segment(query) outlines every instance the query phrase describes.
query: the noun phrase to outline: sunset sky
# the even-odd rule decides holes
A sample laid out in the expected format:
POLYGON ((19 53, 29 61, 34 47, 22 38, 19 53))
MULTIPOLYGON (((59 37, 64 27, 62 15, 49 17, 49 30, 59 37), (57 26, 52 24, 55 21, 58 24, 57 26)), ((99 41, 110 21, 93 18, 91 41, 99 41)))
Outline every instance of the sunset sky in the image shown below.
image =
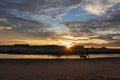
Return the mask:
POLYGON ((41 45, 52 45, 50 44, 57 45, 65 45, 70 46, 79 44, 80 45, 84 45, 88 47, 92 46, 94 47, 98 47, 105 46, 115 48, 120 48, 120 0, 0 0, 0 45, 7 45, 20 44, 41 45))

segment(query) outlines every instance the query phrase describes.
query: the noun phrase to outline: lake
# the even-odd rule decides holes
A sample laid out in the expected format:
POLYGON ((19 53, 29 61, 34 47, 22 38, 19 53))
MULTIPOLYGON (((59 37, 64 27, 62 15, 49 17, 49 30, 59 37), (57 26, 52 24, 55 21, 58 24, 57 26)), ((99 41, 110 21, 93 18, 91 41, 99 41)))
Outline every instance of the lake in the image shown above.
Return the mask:
MULTIPOLYGON (((58 56, 48 55, 33 55, 19 54, 0 54, 0 59, 6 58, 15 59, 23 58, 24 59, 80 59, 80 56, 78 55, 68 55, 64 56, 66 55, 62 56, 58 56)), ((89 54, 89 58, 103 58, 116 57, 120 57, 120 54, 89 54)))

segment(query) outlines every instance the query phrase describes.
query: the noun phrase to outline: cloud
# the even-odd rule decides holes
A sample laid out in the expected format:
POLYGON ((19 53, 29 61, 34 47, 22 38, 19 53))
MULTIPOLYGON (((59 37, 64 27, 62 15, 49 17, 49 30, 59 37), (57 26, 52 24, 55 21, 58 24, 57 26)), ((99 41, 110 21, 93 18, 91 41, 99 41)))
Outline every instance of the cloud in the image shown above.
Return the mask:
POLYGON ((54 31, 50 31, 49 28, 52 28, 52 26, 47 24, 42 23, 30 20, 29 20, 18 18, 11 17, 8 21, 9 23, 13 25, 12 28, 13 26, 13 30, 17 32, 25 35, 29 35, 33 36, 46 38, 54 36, 56 33, 54 31))
POLYGON ((107 11, 116 4, 120 2, 120 0, 114 0, 116 1, 112 0, 84 0, 82 4, 82 8, 88 12, 92 14, 94 14, 100 16, 104 14, 106 14, 107 11))
POLYGON ((6 27, 0 26, 0 30, 11 30, 13 28, 11 27, 6 27))
POLYGON ((51 15, 52 19, 56 19, 60 18, 60 17, 65 15, 65 13, 63 12, 58 12, 54 13, 51 15))
POLYGON ((7 20, 5 19, 0 19, 0 30, 11 30, 12 28, 10 24, 7 24, 7 20))
POLYGON ((119 47, 120 45, 120 40, 118 41, 113 41, 108 44, 110 46, 114 46, 119 47))
POLYGON ((41 0, 35 0, 37 1, 32 0, 28 1, 30 0, 15 0, 17 1, 9 0, 11 1, 7 0, 1 0, 0 3, 0 8, 1 6, 0 10, 2 13, 1 12, 0 17, 6 18, 10 16, 11 17, 18 17, 20 18, 34 20, 32 19, 42 22, 40 21, 48 20, 46 19, 53 21, 51 20, 55 20, 65 15, 67 11, 68 11, 75 8, 79 7, 80 5, 81 0, 74 0, 76 1, 70 0, 57 0, 50 2, 51 1, 41 0), (31 16, 37 16, 37 18, 36 19, 33 17, 31 16))
POLYGON ((120 40, 120 35, 116 36, 114 36, 113 39, 120 40))
MULTIPOLYGON (((48 1, 50 0, 46 1, 49 2, 45 5, 44 5, 43 9, 41 11, 45 12, 47 16, 51 17, 51 19, 55 20, 62 16, 63 16, 68 12, 71 10, 76 8, 80 6, 81 0, 73 0, 75 1, 71 0, 54 0, 50 1, 52 0, 48 1), (48 14, 51 13, 51 15, 48 14)), ((41 7, 41 6, 40 5, 40 7, 41 7)))
POLYGON ((120 0, 1 0, 0 3, 0 36, 8 40, 16 40, 16 38, 20 41, 26 41, 30 43, 29 40, 35 41, 39 42, 39 40, 44 40, 48 39, 55 40, 72 40, 74 44, 75 43, 97 44, 102 45, 110 43, 110 45, 116 45, 116 43, 120 42, 119 38, 120 32, 120 22, 119 24, 120 18, 120 0), (95 15, 95 19, 91 20, 92 15, 94 17, 95 15), (62 24, 61 22, 61 16, 64 22, 62 24), (77 15, 82 15, 78 17, 74 17, 77 15), (86 20, 82 21, 82 18, 86 20), (68 21, 71 19, 71 22, 68 21), (9 35, 11 36, 9 38, 8 34, 9 35), (93 43, 92 39, 93 40, 95 41, 93 43))
POLYGON ((118 15, 114 14, 110 19, 106 18, 105 20, 105 18, 100 20, 91 20, 84 22, 64 22, 63 24, 69 29, 71 33, 69 33, 73 36, 81 37, 81 38, 84 37, 88 37, 90 41, 86 40, 85 41, 84 43, 88 42, 86 43, 89 43, 87 44, 92 43, 96 41, 90 42, 91 41, 95 39, 97 39, 98 43, 94 43, 94 44, 98 44, 102 42, 99 42, 99 40, 103 40, 104 43, 104 41, 108 42, 107 45, 111 45, 112 47, 113 43, 115 46, 116 42, 120 42, 119 36, 120 34, 120 25, 119 21, 120 19, 120 15, 118 15))
MULTIPOLYGON (((42 21, 47 20, 51 20, 52 18, 56 18, 64 15, 65 14, 64 12, 60 13, 58 12, 57 14, 56 12, 51 14, 50 16, 47 15, 44 10, 47 10, 49 8, 54 8, 58 7, 59 9, 59 6, 54 7, 52 3, 46 3, 45 0, 35 0, 37 1, 30 0, 32 1, 26 0, 15 0, 17 1, 9 0, 1 0, 0 3, 0 8, 1 6, 0 10, 1 14, 0 15, 0 30, 9 30, 8 33, 12 36, 17 33, 20 33, 17 35, 16 34, 15 37, 18 38, 17 36, 18 36, 21 38, 20 36, 26 36, 28 38, 37 38, 41 39, 54 38, 58 35, 57 31, 59 30, 60 33, 60 27, 58 30, 57 27, 52 25, 53 24, 47 24, 42 22, 42 21), (12 34, 11 32, 12 30, 12 34)), ((6 31, 2 31, 3 35, 4 33, 7 34, 7 32, 6 31)), ((11 36, 10 40, 13 38, 11 36)), ((6 36, 8 35, 4 35, 6 36)))
MULTIPOLYGON (((65 13, 71 10, 80 7, 78 8, 82 8, 86 11, 92 14, 98 15, 102 15, 104 14, 112 7, 116 4, 120 2, 120 0, 112 1, 114 0, 51 0, 53 1, 49 0, 35 0, 37 1, 32 0, 28 1, 30 0, 15 0, 17 1, 9 0, 11 1, 7 0, 1 0, 0 5, 1 9, 0 9, 4 16, 6 13, 6 17, 8 14, 19 16, 30 17, 30 14, 39 15, 39 16, 44 15, 51 17, 52 17, 51 19, 55 17, 55 18, 57 17, 58 18, 59 16, 53 16, 57 14, 57 15, 59 14, 55 12, 58 11, 58 10, 63 12, 64 13, 65 13), (51 13, 52 11, 52 14, 50 15, 47 13, 51 13)), ((62 16, 64 15, 59 15, 62 16)))

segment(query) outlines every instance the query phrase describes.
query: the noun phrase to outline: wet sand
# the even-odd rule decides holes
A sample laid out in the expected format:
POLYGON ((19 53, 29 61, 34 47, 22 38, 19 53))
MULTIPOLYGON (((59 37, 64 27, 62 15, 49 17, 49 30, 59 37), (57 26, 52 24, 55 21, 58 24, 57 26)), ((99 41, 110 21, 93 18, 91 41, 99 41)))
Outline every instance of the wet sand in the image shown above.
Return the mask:
POLYGON ((56 60, 55 59, 51 60, 47 60, 33 59, 0 59, 0 80, 120 80, 120 58, 103 58, 99 59, 94 59, 78 60, 80 59, 74 60, 69 60, 71 59, 64 60, 60 59, 56 60))

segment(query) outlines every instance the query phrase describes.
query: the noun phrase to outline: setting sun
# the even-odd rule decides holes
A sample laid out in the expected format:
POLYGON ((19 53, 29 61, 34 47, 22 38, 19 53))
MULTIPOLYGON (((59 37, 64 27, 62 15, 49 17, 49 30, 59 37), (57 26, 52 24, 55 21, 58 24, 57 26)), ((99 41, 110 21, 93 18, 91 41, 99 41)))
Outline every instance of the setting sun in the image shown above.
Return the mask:
POLYGON ((68 48, 72 47, 72 42, 70 41, 62 41, 62 43, 61 41, 62 45, 66 46, 68 48))

